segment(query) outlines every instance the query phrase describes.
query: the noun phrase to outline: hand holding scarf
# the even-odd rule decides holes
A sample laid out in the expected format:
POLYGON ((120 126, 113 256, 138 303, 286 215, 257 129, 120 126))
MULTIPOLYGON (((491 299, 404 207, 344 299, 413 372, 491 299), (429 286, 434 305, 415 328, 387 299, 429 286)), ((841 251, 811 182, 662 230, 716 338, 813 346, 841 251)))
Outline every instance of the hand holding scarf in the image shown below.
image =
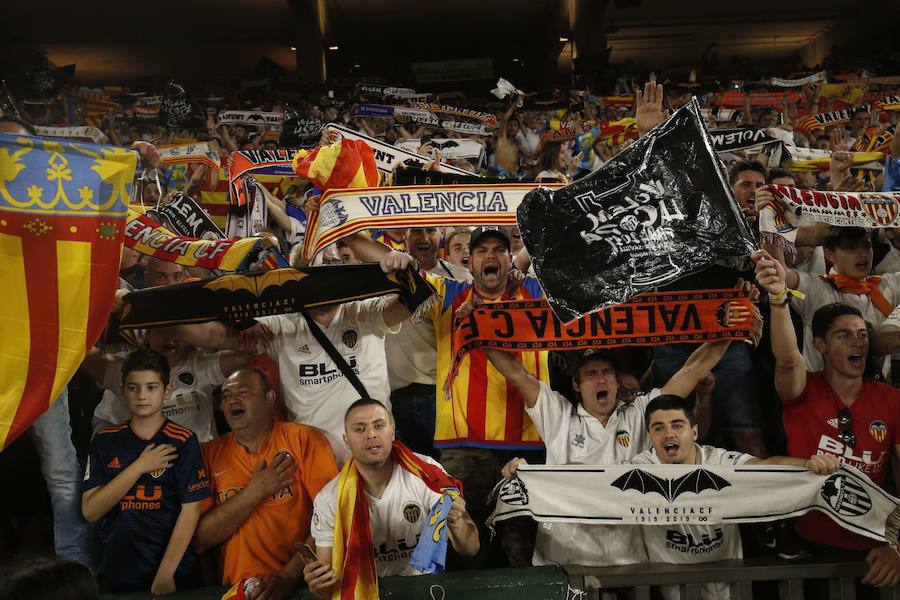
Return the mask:
MULTIPOLYGON (((332 566, 338 579, 332 594, 332 600, 377 600, 379 596, 368 504, 355 459, 351 459, 345 464, 338 477, 337 499, 332 566)), ((390 459, 406 470, 420 477, 430 489, 442 495, 441 499, 431 508, 410 563, 417 570, 434 573, 443 571, 446 557, 447 541, 447 520, 453 500, 463 492, 460 482, 447 474, 439 467, 426 462, 417 456, 400 442, 394 440, 390 459)))

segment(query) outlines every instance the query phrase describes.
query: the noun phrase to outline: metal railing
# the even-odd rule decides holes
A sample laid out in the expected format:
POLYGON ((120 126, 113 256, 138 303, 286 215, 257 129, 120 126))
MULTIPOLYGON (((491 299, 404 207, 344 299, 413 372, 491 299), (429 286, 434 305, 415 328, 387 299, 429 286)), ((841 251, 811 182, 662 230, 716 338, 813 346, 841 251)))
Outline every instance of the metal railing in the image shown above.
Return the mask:
MULTIPOLYGON (((784 561, 773 559, 739 559, 705 563, 676 565, 668 564, 640 564, 617 567, 590 567, 569 565, 564 567, 569 576, 571 588, 585 591, 585 600, 603 598, 605 590, 625 590, 627 597, 636 600, 650 600, 652 586, 678 586, 681 599, 693 597, 708 583, 723 582, 729 584, 731 600, 753 600, 753 582, 777 582, 777 600, 854 600, 856 596, 855 579, 864 576, 868 570, 868 565, 862 562, 817 562, 812 560, 784 561), (812 579, 827 580, 828 596, 804 597, 804 581, 812 579)), ((878 590, 880 600, 900 600, 900 586, 878 590)), ((776 597, 766 593, 766 600, 776 597)))

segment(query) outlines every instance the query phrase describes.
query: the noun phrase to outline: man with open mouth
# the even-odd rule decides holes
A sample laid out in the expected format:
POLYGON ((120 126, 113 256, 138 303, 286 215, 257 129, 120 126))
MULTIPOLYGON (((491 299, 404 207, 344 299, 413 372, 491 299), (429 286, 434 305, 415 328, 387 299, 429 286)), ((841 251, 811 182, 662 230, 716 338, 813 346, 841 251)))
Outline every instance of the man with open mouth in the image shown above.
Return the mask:
MULTIPOLYGON (((399 332, 385 338, 385 354, 391 393, 392 412, 396 423, 399 438, 413 451, 425 454, 435 454, 432 447, 435 425, 435 404, 437 369, 437 359, 434 328, 431 322, 426 321, 416 322, 411 320, 403 325, 399 332)), ((470 283, 472 278, 467 269, 443 260, 439 255, 442 233, 440 228, 434 227, 406 228, 404 237, 407 251, 418 262, 421 269, 433 275, 448 278, 456 281, 470 283)))
MULTIPOLYGON (((791 269, 786 269, 786 286, 805 294, 806 299, 793 305, 804 321, 803 355, 810 371, 820 371, 824 366, 822 355, 815 347, 812 329, 813 316, 820 307, 837 302, 845 303, 858 309, 864 319, 877 328, 900 302, 900 273, 893 273, 872 277, 873 255, 871 232, 863 228, 831 226, 826 232, 822 243, 826 260, 833 264, 832 273, 825 277, 804 273, 791 269)), ((885 350, 879 347, 879 356, 885 350)), ((765 190, 759 195, 764 197, 765 190)))
MULTIPOLYGON (((764 250, 754 255, 757 283, 768 292, 771 306, 771 336, 775 365, 775 387, 783 405, 783 417, 790 456, 807 456, 812 453, 829 454, 858 469, 884 488, 888 466, 896 468, 900 450, 900 390, 865 376, 870 347, 869 330, 858 302, 839 302, 819 306, 812 315, 810 345, 819 356, 823 369, 812 372, 800 351, 788 311, 790 274, 764 250)), ((814 511, 797 519, 795 528, 814 556, 865 560, 871 567, 861 582, 879 587, 896 585, 900 580, 900 558, 893 548, 847 531, 822 514, 814 511)), ((856 273, 866 273, 871 265, 871 247, 854 255, 848 250, 838 250, 841 267, 856 273)), ((868 233, 863 230, 861 240, 868 240, 868 233)), ((860 298, 853 294, 842 294, 850 298, 860 298)))
MULTIPOLYGON (((691 403, 677 395, 658 395, 646 405, 644 416, 652 447, 624 463, 637 464, 712 465, 784 465, 806 468, 818 474, 829 475, 840 467, 840 459, 831 455, 812 454, 808 459, 777 456, 760 459, 747 454, 715 447, 697 445, 698 427, 691 403)), ((709 525, 675 523, 667 525, 640 527, 650 563, 690 564, 742 558, 741 536, 737 525, 709 525)), ((724 583, 708 583, 701 588, 701 597, 719 600, 730 599, 729 585, 724 583)), ((681 599, 679 586, 663 586, 661 590, 665 600, 677 600, 681 599)))
MULTIPOLYGON (((488 365, 487 356, 477 348, 463 359, 449 395, 441 385, 437 385, 435 400, 436 411, 433 447, 441 450, 441 462, 448 472, 463 482, 472 515, 476 522, 483 523, 489 513, 485 501, 499 476, 502 465, 512 457, 528 453, 532 461, 542 461, 543 442, 523 406, 520 393, 508 383, 502 375, 488 365)), ((457 309, 476 300, 483 303, 545 297, 537 278, 512 278, 511 236, 505 228, 497 226, 479 226, 472 231, 469 241, 471 284, 427 273, 427 279, 437 292, 424 315, 434 328, 437 363, 437 383, 447 381, 452 359, 451 340, 457 309)), ((366 236, 357 235, 344 238, 359 258, 365 261, 380 261, 383 270, 390 274, 407 267, 411 256, 390 249, 366 236)), ((522 359, 529 373, 545 383, 549 382, 548 350, 522 352, 522 359)), ((530 556, 511 556, 510 561, 517 565, 529 562, 530 556)), ((503 547, 523 546, 519 541, 503 547)))
POLYGON ((314 498, 338 471, 328 440, 317 430, 309 426, 279 421, 274 418, 275 394, 265 374, 254 369, 241 369, 232 374, 222 386, 222 409, 231 432, 203 446, 212 496, 201 508, 202 514, 193 539, 193 548, 200 553, 217 547, 222 583, 229 586, 246 578, 257 577, 270 598, 283 599, 297 585, 302 576, 303 560, 294 550, 292 542, 309 540, 314 498))
MULTIPOLYGON (((620 464, 648 449, 644 410, 652 399, 662 394, 687 397, 726 352, 729 341, 706 342, 697 348, 678 372, 663 385, 626 403, 619 400, 619 370, 610 352, 591 349, 585 351, 577 362, 571 385, 578 399, 576 405, 529 373, 514 354, 496 350, 485 350, 490 362, 521 394, 528 413, 546 445, 546 464, 620 464)), ((567 523, 542 523, 538 530, 532 564, 541 565, 554 563, 608 566, 647 562, 647 555, 638 526, 587 525, 567 523)), ((521 458, 514 458, 503 469, 503 477, 512 478, 518 465, 527 462, 521 458)))

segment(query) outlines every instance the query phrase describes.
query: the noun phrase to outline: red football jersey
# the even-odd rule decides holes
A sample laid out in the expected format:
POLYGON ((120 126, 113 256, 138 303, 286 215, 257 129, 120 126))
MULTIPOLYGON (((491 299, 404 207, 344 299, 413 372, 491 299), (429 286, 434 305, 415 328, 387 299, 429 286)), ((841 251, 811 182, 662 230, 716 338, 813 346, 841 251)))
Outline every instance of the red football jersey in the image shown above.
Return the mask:
MULTIPOLYGON (((859 395, 849 408, 851 419, 850 428, 857 438, 853 448, 841 441, 838 413, 845 405, 821 372, 807 373, 806 387, 794 402, 784 404, 783 419, 788 441, 789 454, 794 457, 807 458, 814 454, 831 454, 866 474, 876 484, 883 486, 893 447, 900 442, 900 392, 888 385, 866 378, 859 395)), ((796 528, 801 537, 817 543, 851 549, 868 549, 882 544, 850 532, 819 511, 813 511, 796 520, 796 528)))

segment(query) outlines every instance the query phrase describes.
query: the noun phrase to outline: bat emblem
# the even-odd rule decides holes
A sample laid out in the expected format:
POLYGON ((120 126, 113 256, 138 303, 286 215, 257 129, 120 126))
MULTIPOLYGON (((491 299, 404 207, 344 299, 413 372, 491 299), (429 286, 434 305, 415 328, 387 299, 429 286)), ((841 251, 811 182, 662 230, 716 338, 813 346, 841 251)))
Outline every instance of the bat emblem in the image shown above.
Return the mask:
POLYGON ((610 484, 624 491, 631 490, 637 490, 643 494, 658 493, 670 503, 686 492, 698 494, 707 489, 720 490, 731 485, 728 481, 709 471, 701 468, 674 479, 661 478, 640 469, 633 469, 622 475, 610 484))
POLYGON ((453 140, 448 140, 444 142, 438 142, 432 141, 433 146, 443 150, 455 147, 459 147, 459 143, 453 140))
POLYGON ((301 281, 307 274, 292 268, 284 268, 266 271, 258 275, 225 275, 207 283, 203 287, 214 291, 225 290, 233 292, 245 289, 259 298, 267 288, 274 286, 280 286, 289 282, 301 281))

